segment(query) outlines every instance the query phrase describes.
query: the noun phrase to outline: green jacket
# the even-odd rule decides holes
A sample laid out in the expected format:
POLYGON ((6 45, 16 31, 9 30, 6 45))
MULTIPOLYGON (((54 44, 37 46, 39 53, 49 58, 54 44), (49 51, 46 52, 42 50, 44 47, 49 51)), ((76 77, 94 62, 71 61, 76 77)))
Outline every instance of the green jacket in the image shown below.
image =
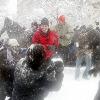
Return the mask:
POLYGON ((55 26, 55 30, 57 31, 60 36, 60 44, 63 46, 68 46, 71 42, 72 38, 72 34, 69 26, 65 23, 64 25, 58 24, 55 26))

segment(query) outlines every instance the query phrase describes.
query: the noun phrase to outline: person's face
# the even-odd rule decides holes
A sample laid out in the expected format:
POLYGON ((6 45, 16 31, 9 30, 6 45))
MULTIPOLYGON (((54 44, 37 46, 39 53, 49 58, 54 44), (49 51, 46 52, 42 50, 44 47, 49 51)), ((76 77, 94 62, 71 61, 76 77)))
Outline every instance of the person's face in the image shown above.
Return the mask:
POLYGON ((59 20, 59 24, 63 25, 65 23, 63 21, 59 20))
POLYGON ((47 32, 49 28, 49 26, 47 25, 41 25, 41 29, 43 33, 47 33, 47 32))

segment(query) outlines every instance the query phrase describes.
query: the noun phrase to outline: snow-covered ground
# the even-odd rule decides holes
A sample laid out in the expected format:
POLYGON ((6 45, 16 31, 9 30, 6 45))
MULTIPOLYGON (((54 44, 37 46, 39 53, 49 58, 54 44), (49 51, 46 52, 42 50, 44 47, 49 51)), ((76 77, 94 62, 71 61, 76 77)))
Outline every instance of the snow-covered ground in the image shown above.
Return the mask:
MULTIPOLYGON (((98 84, 100 77, 100 76, 98 76, 95 78, 91 76, 89 80, 82 79, 80 76, 80 79, 79 80, 75 80, 74 78, 75 74, 74 76, 75 72, 75 67, 71 68, 67 67, 65 67, 64 73, 64 77, 61 89, 57 92, 50 92, 49 95, 44 99, 47 100, 93 100, 94 97, 96 93, 98 88, 98 84)), ((83 72, 85 67, 81 68, 81 75, 82 77, 83 72)))

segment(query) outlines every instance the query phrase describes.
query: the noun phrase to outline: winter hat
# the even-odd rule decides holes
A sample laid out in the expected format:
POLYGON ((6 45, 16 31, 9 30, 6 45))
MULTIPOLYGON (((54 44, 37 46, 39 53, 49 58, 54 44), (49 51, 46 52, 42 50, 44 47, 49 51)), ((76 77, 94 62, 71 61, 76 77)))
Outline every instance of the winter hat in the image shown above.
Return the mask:
POLYGON ((41 21, 41 25, 48 25, 49 27, 49 20, 47 18, 43 18, 41 21))
POLYGON ((59 16, 58 20, 60 21, 65 22, 65 17, 66 16, 62 15, 60 16, 59 16))

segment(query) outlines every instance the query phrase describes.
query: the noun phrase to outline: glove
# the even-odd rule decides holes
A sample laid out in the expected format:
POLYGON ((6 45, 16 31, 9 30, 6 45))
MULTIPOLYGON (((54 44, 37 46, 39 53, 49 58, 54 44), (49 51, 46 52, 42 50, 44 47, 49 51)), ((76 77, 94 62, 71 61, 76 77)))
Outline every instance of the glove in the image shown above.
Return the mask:
POLYGON ((56 49, 57 48, 53 45, 48 45, 48 50, 55 51, 56 49))

